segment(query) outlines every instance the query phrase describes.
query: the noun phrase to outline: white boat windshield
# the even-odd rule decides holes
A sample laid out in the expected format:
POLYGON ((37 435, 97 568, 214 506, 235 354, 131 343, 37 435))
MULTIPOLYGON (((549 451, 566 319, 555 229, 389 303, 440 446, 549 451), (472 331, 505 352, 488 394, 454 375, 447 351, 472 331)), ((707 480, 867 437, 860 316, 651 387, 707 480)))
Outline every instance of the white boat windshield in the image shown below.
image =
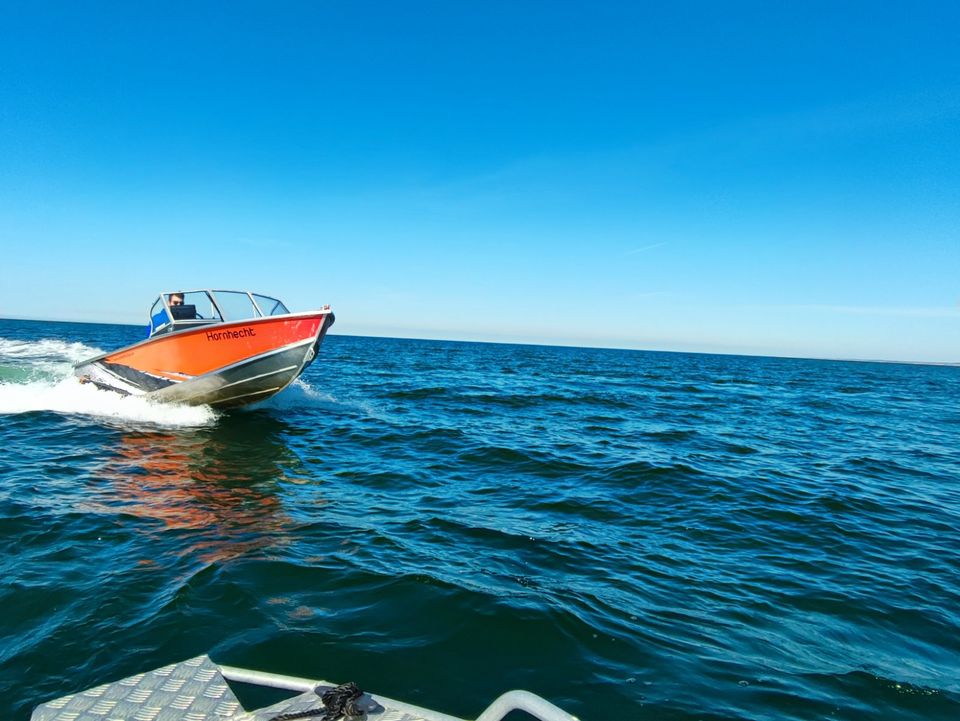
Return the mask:
POLYGON ((218 322, 230 322, 262 317, 288 314, 289 311, 283 303, 277 299, 244 291, 214 290, 169 291, 161 294, 154 303, 150 312, 150 336, 162 332, 181 330, 187 327, 218 322))
POLYGON ((278 299, 256 294, 251 294, 259 308, 265 316, 284 315, 289 313, 287 307, 278 299))

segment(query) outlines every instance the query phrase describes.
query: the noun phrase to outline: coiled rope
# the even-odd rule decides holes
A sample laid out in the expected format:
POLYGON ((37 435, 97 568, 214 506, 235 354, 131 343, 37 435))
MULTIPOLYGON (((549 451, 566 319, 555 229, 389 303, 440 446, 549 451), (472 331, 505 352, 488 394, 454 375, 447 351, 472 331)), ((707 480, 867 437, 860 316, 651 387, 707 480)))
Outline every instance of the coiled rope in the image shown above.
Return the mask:
POLYGON ((348 719, 364 716, 364 711, 356 703, 363 693, 361 689, 352 681, 326 690, 321 697, 323 708, 310 709, 282 714, 272 717, 267 721, 288 721, 319 716, 321 721, 335 721, 343 717, 348 719))

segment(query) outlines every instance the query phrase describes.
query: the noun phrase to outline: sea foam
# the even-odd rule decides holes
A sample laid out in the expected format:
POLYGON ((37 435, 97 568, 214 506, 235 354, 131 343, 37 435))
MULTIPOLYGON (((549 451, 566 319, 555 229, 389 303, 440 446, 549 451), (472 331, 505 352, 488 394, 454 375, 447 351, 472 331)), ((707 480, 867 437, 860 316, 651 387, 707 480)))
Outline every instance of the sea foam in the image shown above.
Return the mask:
POLYGON ((125 396, 81 383, 73 376, 72 367, 75 362, 98 355, 102 350, 78 342, 70 343, 54 339, 23 341, 0 338, 0 414, 14 414, 45 411, 175 427, 208 425, 216 420, 218 414, 207 406, 188 406, 152 403, 142 398, 125 396))

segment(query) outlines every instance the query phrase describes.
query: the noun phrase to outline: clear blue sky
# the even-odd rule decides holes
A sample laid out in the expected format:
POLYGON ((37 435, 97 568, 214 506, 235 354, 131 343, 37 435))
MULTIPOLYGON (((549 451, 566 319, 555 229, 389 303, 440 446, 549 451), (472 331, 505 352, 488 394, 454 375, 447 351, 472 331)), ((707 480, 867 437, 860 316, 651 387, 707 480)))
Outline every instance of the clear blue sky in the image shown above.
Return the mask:
POLYGON ((839 357, 960 361, 960 4, 859 2, 645 3, 479 2, 330 2, 2 3, 0 9, 0 316, 140 322, 157 291, 179 287, 244 287, 281 296, 298 309, 332 303, 342 333, 839 357))

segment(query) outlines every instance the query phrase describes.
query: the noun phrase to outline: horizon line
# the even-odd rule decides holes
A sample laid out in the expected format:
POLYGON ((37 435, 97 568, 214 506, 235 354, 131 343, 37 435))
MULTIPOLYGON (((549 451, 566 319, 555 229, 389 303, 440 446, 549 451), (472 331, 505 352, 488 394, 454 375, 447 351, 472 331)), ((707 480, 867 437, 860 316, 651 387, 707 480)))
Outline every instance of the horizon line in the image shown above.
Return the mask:
MULTIPOLYGON (((409 340, 431 342, 473 343, 495 345, 511 345, 552 348, 577 348, 591 350, 609 350, 654 353, 663 353, 697 355, 714 355, 718 356, 842 362, 939 366, 960 367, 960 361, 916 361, 897 359, 882 359, 838 357, 786 355, 763 353, 711 351, 697 351, 654 348, 634 348, 618 346, 588 345, 578 345, 558 341, 553 343, 542 342, 494 340, 468 340, 453 338, 428 338, 412 336, 397 336, 377 334, 340 333, 331 331, 327 335, 355 338, 379 338, 393 340, 409 340)), ((0 320, 75 324, 106 325, 140 327, 143 323, 125 323, 83 320, 69 320, 45 318, 17 318, 0 316, 0 320)))

